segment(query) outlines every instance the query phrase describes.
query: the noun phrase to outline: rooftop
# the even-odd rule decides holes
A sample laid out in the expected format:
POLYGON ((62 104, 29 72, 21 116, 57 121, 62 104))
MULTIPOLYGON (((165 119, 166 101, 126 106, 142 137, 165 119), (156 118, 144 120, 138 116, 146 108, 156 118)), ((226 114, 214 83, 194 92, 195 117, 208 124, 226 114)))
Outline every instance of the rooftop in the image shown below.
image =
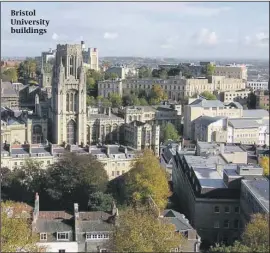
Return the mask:
POLYGON ((233 126, 235 128, 257 128, 262 124, 259 124, 256 120, 250 119, 246 119, 240 118, 238 119, 229 119, 229 124, 233 126))
POLYGON ((222 107, 223 109, 224 105, 220 100, 207 100, 202 98, 198 98, 200 99, 197 99, 190 104, 189 105, 189 106, 194 107, 202 107, 206 108, 207 106, 207 108, 216 107, 222 107))
POLYGON ((250 110, 243 110, 243 118, 256 118, 261 117, 259 118, 269 117, 269 112, 267 110, 261 109, 254 109, 250 110))
POLYGON ((246 185, 252 194, 257 198, 259 202, 265 210, 269 213, 269 180, 264 178, 265 179, 255 180, 243 180, 242 183, 246 185))
POLYGON ((220 116, 214 117, 206 116, 202 116, 198 118, 195 121, 195 123, 200 123, 202 125, 207 126, 222 119, 226 119, 226 117, 218 117, 220 116))

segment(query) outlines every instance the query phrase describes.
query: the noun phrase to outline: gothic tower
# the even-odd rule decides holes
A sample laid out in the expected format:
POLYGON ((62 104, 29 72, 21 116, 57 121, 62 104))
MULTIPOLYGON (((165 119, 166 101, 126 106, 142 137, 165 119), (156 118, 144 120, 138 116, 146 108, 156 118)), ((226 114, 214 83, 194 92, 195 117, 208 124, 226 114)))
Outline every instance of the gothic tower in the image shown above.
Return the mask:
POLYGON ((82 50, 81 45, 69 45, 57 45, 56 60, 55 58, 54 73, 52 87, 52 98, 51 103, 52 119, 53 141, 56 144, 64 144, 62 143, 70 144, 86 145, 86 123, 87 119, 86 114, 86 78, 83 65, 82 50))

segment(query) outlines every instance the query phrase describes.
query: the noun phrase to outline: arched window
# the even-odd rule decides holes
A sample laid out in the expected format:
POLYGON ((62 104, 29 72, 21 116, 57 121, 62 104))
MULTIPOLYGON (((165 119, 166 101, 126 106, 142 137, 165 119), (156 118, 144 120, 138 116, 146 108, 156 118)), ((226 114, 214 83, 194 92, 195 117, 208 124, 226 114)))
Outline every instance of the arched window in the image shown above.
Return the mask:
POLYGON ((32 143, 41 143, 43 142, 43 138, 42 127, 39 125, 34 125, 33 128, 32 139, 32 143))
POLYGON ((72 145, 76 144, 76 123, 72 120, 70 120, 67 125, 67 142, 68 144, 72 144, 72 145))
POLYGON ((67 94, 66 97, 66 111, 69 111, 69 94, 67 94))

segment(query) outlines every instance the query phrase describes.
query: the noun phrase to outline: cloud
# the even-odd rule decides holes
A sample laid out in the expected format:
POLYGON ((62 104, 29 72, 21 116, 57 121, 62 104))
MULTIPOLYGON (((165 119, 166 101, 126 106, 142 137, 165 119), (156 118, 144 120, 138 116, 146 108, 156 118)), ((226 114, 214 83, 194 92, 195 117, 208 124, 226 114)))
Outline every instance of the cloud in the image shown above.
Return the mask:
POLYGON ((117 38, 118 37, 118 33, 115 33, 105 32, 103 37, 105 38, 103 39, 108 39, 113 40, 117 38))
POLYGON ((258 32, 257 34, 253 35, 245 36, 244 39, 244 44, 246 45, 258 47, 269 47, 269 33, 267 32, 258 32))
POLYGON ((54 40, 58 40, 59 38, 59 36, 55 33, 53 33, 52 38, 54 40))
POLYGON ((162 43, 160 47, 164 49, 170 49, 175 48, 175 44, 178 42, 179 36, 173 36, 166 38, 164 43, 163 44, 162 43))
POLYGON ((212 46, 217 45, 218 42, 218 38, 216 32, 208 30, 209 29, 203 28, 197 33, 193 35, 193 39, 194 39, 196 44, 198 45, 207 46, 212 46))

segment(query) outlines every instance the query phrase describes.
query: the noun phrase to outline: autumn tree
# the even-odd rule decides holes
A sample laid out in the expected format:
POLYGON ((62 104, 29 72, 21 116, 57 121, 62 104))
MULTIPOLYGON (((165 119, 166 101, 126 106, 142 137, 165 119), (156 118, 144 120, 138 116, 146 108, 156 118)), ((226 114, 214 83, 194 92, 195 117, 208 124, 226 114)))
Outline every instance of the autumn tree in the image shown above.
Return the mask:
POLYGON ((7 68, 9 69, 4 70, 2 74, 5 78, 5 81, 13 82, 17 82, 18 80, 18 76, 17 69, 15 68, 7 68))
POLYGON ((264 171, 264 175, 269 176, 269 157, 265 156, 263 158, 262 156, 259 160, 259 163, 261 167, 262 167, 264 171))
POLYGON ((132 168, 129 172, 125 174, 126 180, 126 184, 128 195, 129 200, 133 202, 144 202, 150 195, 153 199, 158 207, 162 209, 166 207, 168 199, 170 195, 170 188, 169 188, 167 175, 165 171, 161 166, 158 159, 150 149, 145 149, 142 155, 135 160, 132 168))
POLYGON ((205 91, 201 93, 200 96, 201 96, 208 100, 216 100, 217 98, 215 95, 208 91, 205 91))
POLYGON ((167 140, 172 140, 176 141, 179 140, 179 136, 178 132, 173 124, 169 122, 169 123, 166 124, 161 127, 160 136, 162 138, 160 138, 162 142, 169 141, 167 140))
POLYGON ((162 101, 168 99, 168 97, 166 93, 161 87, 160 85, 154 85, 151 90, 149 97, 150 101, 149 99, 149 104, 153 105, 158 104, 162 101))
POLYGON ((53 200, 63 208, 70 208, 76 202, 80 204, 80 206, 87 208, 88 200, 91 193, 99 191, 105 192, 108 180, 108 177, 103 164, 93 156, 91 154, 87 155, 79 155, 75 153, 66 153, 59 161, 51 165, 47 170, 47 175, 46 180, 47 182, 46 191, 53 200))
POLYGON ((137 210, 129 208, 119 214, 118 221, 117 221, 119 225, 115 227, 109 242, 109 247, 112 252, 169 252, 173 249, 177 248, 184 242, 184 238, 178 233, 175 233, 175 225, 169 223, 164 220, 158 219, 152 214, 143 210, 137 210))
POLYGON ((110 93, 109 97, 109 101, 112 103, 112 107, 117 108, 121 107, 122 105, 122 100, 121 96, 117 93, 110 93))
POLYGON ((250 222, 247 225, 243 233, 242 237, 241 242, 235 242, 232 246, 218 245, 215 247, 211 247, 211 252, 218 252, 222 253, 229 252, 269 252, 269 215, 267 214, 262 214, 259 213, 252 215, 250 222))
POLYGON ((1 202, 1 252, 14 252, 18 251, 29 252, 38 252, 36 244, 38 240, 37 236, 32 234, 31 219, 31 207, 24 203, 15 202, 9 201, 1 202))

